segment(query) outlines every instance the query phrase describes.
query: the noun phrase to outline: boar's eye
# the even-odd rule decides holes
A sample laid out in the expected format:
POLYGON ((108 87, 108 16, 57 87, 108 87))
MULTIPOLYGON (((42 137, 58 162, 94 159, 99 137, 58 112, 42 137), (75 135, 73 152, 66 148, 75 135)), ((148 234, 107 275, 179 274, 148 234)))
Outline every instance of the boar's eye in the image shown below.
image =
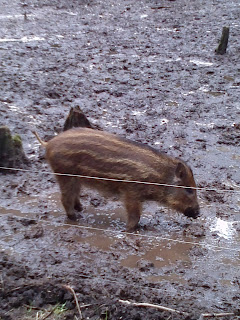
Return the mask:
POLYGON ((194 189, 189 188, 185 188, 185 190, 189 195, 194 193, 194 189))

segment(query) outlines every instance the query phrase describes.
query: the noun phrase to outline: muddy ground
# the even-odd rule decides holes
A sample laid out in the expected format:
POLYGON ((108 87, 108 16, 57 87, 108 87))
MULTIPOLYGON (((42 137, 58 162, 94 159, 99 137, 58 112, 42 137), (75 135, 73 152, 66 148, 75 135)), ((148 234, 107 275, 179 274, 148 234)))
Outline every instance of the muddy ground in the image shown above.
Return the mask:
POLYGON ((202 313, 236 313, 221 319, 238 319, 240 295, 239 247, 240 233, 239 193, 240 179, 239 163, 240 113, 239 93, 240 79, 240 48, 239 33, 240 9, 239 0, 192 0, 99 1, 49 0, 10 1, 0 0, 0 68, 1 72, 0 125, 7 125, 13 133, 21 135, 25 152, 30 161, 27 172, 10 173, 5 170, 0 173, 0 319, 44 319, 73 319, 76 314, 80 319, 72 294, 62 286, 71 285, 77 294, 84 319, 199 319, 202 313), (198 186, 215 189, 199 191, 201 217, 194 222, 180 214, 153 204, 146 204, 141 220, 139 234, 125 235, 125 213, 118 199, 106 200, 94 192, 86 190, 83 197, 84 210, 79 220, 73 224, 66 219, 60 201, 58 189, 53 176, 41 172, 50 170, 44 159, 44 153, 30 130, 36 129, 45 141, 61 130, 70 107, 80 106, 91 122, 106 130, 149 145, 187 161, 193 169, 198 186), (227 54, 223 56, 215 55, 214 51, 218 44, 223 26, 230 26, 230 36, 227 54), (146 302, 186 312, 182 314, 121 304, 120 299, 135 302, 146 302))

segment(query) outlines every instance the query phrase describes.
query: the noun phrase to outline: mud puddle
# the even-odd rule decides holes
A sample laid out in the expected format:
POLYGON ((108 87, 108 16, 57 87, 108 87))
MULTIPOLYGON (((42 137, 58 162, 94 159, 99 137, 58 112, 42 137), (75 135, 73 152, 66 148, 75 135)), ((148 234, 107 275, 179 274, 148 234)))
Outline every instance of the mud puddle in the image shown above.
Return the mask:
POLYGON ((230 295, 234 298, 238 295, 239 259, 237 248, 239 240, 236 223, 215 217, 205 219, 199 224, 188 222, 187 227, 178 219, 174 221, 173 216, 166 217, 158 212, 152 215, 143 214, 141 227, 138 234, 128 234, 124 233, 125 221, 124 211, 118 202, 102 203, 98 196, 82 196, 86 206, 78 221, 70 222, 65 218, 58 192, 52 194, 44 193, 40 196, 46 198, 47 205, 45 214, 39 212, 39 198, 24 195, 17 197, 18 209, 1 207, 0 211, 2 220, 0 245, 2 253, 21 262, 29 268, 29 262, 43 277, 44 273, 49 279, 58 274, 65 275, 75 273, 86 282, 93 278, 98 282, 105 283, 109 286, 127 286, 128 281, 119 274, 120 279, 116 280, 116 275, 121 269, 121 274, 131 276, 138 275, 143 283, 137 281, 136 286, 141 286, 136 290, 154 290, 154 296, 159 295, 163 290, 172 296, 183 294, 187 300, 191 298, 194 287, 198 290, 196 295, 199 307, 205 304, 207 311, 212 308, 211 294, 205 291, 214 290, 224 287, 224 294, 218 294, 218 306, 222 305, 225 295, 230 295), (156 225, 156 219, 160 219, 160 225, 156 225), (206 230, 202 234, 203 225, 206 230), (155 290, 151 288, 157 286, 155 290))
MULTIPOLYGON (((50 232, 67 234, 75 229, 81 233, 70 236, 69 240, 70 244, 65 246, 66 251, 72 252, 72 243, 81 245, 86 244, 101 251, 110 251, 117 248, 118 252, 120 265, 128 268, 137 269, 144 271, 154 268, 154 272, 160 272, 165 268, 170 266, 173 270, 181 260, 188 265, 192 265, 191 252, 194 249, 199 248, 200 252, 208 249, 215 253, 215 259, 221 264, 226 264, 226 261, 234 266, 239 263, 234 260, 235 252, 240 238, 237 229, 238 225, 238 221, 227 221, 218 217, 208 218, 203 220, 205 231, 203 232, 203 223, 198 224, 190 223, 185 230, 178 226, 178 233, 176 230, 176 226, 172 226, 172 232, 168 232, 171 230, 171 219, 161 218, 162 225, 167 224, 166 228, 159 232, 158 227, 151 226, 151 220, 155 218, 144 213, 141 218, 143 221, 142 226, 144 230, 140 230, 137 234, 125 234, 125 224, 126 226, 124 209, 119 202, 112 202, 101 205, 101 201, 99 197, 93 197, 78 218, 77 222, 71 222, 65 217, 63 209, 60 202, 60 196, 58 192, 48 195, 45 192, 42 196, 46 197, 46 201, 52 210, 47 213, 42 215, 37 212, 39 197, 23 196, 15 198, 20 209, 13 209, 0 207, 0 216, 19 221, 22 225, 29 226, 33 225, 33 229, 36 229, 36 225, 45 232, 50 233, 50 232), (128 252, 125 247, 121 248, 118 244, 125 241, 133 249, 128 252), (136 242, 137 249, 131 244, 131 242, 136 242), (227 249, 229 249, 229 253, 224 253, 227 249), (140 244, 138 248, 138 240, 140 244)), ((4 240, 10 244, 16 239, 17 230, 12 234, 5 235, 4 240)), ((184 276, 182 277, 172 271, 170 278, 180 280, 184 282, 184 276)), ((151 277, 144 275, 149 279, 161 280, 167 277, 169 280, 169 275, 155 276, 151 277)), ((35 230, 31 236, 31 229, 28 233, 30 237, 38 238, 38 234, 34 234, 35 230)), ((213 263, 213 258, 209 257, 209 263, 213 263)), ((8 245, 1 243, 7 249, 8 245)), ((53 243, 54 248, 58 243, 53 243)), ((199 263, 197 257, 195 263, 199 263)), ((43 235, 40 233, 39 238, 43 235)), ((148 208, 152 207, 148 204, 148 208)))

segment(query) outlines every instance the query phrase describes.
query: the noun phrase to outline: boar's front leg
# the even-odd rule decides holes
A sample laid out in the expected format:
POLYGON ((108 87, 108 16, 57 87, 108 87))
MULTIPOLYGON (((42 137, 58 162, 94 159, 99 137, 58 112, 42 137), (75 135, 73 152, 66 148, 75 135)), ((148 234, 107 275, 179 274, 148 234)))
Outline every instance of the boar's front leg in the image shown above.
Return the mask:
POLYGON ((79 199, 79 195, 77 195, 75 199, 74 208, 75 210, 80 212, 81 211, 83 210, 82 204, 81 204, 79 199))
POLYGON ((138 223, 140 219, 142 205, 139 199, 137 199, 136 194, 127 193, 129 194, 125 194, 125 200, 124 198, 125 204, 125 205, 128 217, 126 231, 128 232, 132 232, 135 230, 136 230, 138 223))
POLYGON ((80 186, 80 182, 78 178, 74 177, 60 176, 56 176, 58 181, 61 192, 61 200, 64 208, 69 219, 75 220, 76 216, 74 212, 74 209, 81 211, 82 210, 82 206, 79 200, 80 186))

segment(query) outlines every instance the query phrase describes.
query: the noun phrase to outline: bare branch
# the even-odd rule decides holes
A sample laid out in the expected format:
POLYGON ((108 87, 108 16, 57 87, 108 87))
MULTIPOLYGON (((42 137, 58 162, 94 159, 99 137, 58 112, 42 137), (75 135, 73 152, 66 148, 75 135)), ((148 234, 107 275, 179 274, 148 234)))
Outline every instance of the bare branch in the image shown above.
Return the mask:
POLYGON ((200 318, 198 319, 200 320, 204 320, 206 318, 213 318, 222 317, 229 316, 233 316, 236 314, 232 313, 207 313, 205 314, 201 314, 200 318))
POLYGON ((147 303, 138 303, 132 302, 125 300, 118 300, 120 303, 131 306, 140 307, 148 307, 157 309, 162 311, 166 311, 174 313, 176 313, 184 315, 189 315, 188 313, 179 311, 174 309, 158 305, 147 303))
POLYGON ((74 290, 71 286, 65 285, 63 285, 63 287, 72 293, 74 297, 77 308, 79 313, 80 319, 81 320, 82 318, 83 320, 81 311, 76 294, 74 290))

